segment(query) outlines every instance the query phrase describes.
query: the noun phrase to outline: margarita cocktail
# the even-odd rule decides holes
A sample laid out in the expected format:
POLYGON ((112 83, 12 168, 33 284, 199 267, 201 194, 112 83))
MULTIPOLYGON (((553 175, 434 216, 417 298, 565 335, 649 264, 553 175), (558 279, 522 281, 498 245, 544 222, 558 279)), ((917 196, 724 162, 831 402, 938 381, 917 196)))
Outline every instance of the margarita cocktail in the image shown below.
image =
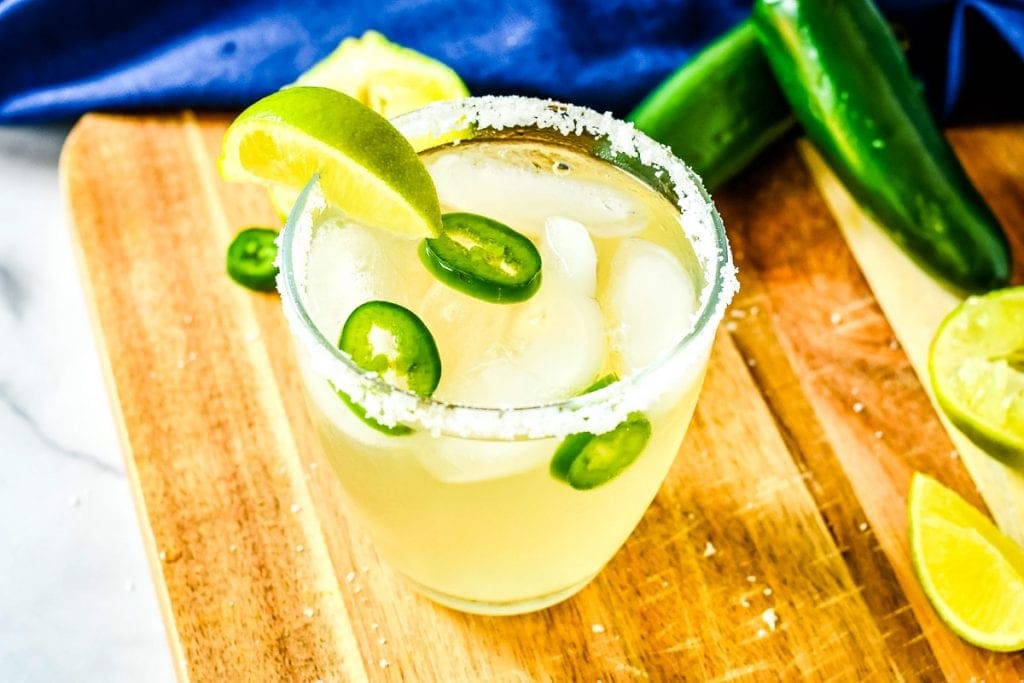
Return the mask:
POLYGON ((716 327, 736 288, 735 272, 720 220, 698 179, 676 157, 626 124, 583 108, 524 98, 499 97, 440 103, 391 121, 417 149, 437 191, 445 229, 439 237, 425 240, 363 224, 327 201, 317 178, 300 194, 282 237, 279 286, 296 345, 311 410, 328 459, 382 557, 431 599, 458 609, 495 615, 537 610, 572 595, 592 579, 628 537, 656 493, 675 457, 695 407, 716 327))

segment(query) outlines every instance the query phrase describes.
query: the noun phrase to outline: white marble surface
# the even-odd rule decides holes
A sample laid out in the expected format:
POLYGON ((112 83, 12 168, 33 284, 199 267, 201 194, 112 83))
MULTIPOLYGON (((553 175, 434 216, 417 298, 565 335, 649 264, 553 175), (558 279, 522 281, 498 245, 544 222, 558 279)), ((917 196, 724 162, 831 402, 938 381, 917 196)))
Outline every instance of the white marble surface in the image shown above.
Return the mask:
POLYGON ((68 127, 0 127, 0 680, 6 683, 46 681, 172 681, 173 670, 119 446, 71 244, 59 197, 57 159, 68 127))

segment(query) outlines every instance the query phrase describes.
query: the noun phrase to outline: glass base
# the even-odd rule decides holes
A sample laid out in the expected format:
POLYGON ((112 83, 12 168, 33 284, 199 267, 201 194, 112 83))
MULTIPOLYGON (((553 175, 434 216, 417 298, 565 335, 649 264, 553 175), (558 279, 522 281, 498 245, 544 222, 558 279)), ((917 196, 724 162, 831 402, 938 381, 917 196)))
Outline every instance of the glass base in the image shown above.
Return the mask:
POLYGON ((597 574, 595 573, 580 582, 558 591, 527 599, 507 602, 494 602, 476 601, 449 595, 435 591, 405 577, 417 591, 429 599, 439 604, 452 609, 464 612, 489 616, 512 616, 542 610, 570 598, 585 587, 597 574))

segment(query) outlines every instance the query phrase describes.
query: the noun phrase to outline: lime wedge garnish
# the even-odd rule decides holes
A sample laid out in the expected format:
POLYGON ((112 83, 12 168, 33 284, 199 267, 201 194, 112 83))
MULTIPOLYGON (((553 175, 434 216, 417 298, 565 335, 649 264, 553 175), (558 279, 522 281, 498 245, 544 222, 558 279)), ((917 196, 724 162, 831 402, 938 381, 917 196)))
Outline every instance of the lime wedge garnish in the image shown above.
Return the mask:
POLYGON ((327 201, 339 207, 357 222, 411 236, 430 237, 439 234, 441 222, 439 204, 434 183, 410 144, 386 119, 349 96, 331 89, 315 87, 292 87, 265 97, 242 112, 225 133, 219 164, 222 175, 229 180, 256 182, 300 190, 314 174, 320 173, 320 185, 327 201))
POLYGON ((1000 532, 991 521, 956 494, 928 476, 916 473, 913 478, 909 499, 909 526, 913 565, 924 590, 939 616, 955 632, 969 642, 989 650, 1010 651, 1024 649, 1024 549, 1000 532))
POLYGON ((290 187, 277 185, 268 187, 270 202, 281 219, 285 222, 301 191, 290 187))
MULTIPOLYGON (((467 88, 456 72, 441 62, 413 50, 391 42, 378 32, 368 31, 359 38, 347 38, 329 55, 300 76, 294 85, 327 87, 349 95, 386 118, 391 118, 422 107, 435 101, 461 99, 469 95, 467 88)), ((301 187, 270 187, 270 201, 279 215, 286 219, 301 187)), ((454 130, 439 138, 409 141, 418 150, 470 136, 467 132, 454 130)))
POLYGON ((441 62, 413 50, 391 42, 378 32, 368 30, 362 37, 345 39, 333 52, 298 78, 296 85, 322 86, 338 90, 355 98, 384 116, 390 118, 422 107, 432 102, 464 98, 470 93, 456 72, 441 62))
POLYGON ((969 298, 946 318, 937 331, 930 350, 929 365, 932 386, 942 410, 960 430, 985 451, 1010 465, 1024 464, 1024 287, 1016 287, 969 298))

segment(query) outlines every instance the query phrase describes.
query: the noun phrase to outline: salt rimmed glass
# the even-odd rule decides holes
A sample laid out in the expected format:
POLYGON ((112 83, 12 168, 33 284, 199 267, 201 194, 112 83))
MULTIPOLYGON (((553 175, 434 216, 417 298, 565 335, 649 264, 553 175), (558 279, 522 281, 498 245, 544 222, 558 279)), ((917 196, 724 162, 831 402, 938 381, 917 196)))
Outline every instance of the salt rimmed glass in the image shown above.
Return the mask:
POLYGON ((432 105, 392 121, 420 151, 470 140, 513 141, 524 134, 573 148, 625 170, 679 207, 680 228, 691 245, 703 277, 691 331, 659 361, 599 391, 556 403, 504 409, 457 405, 420 397, 397 389, 355 366, 314 324, 306 306, 303 278, 305 251, 326 207, 315 178, 300 196, 281 236, 279 288, 296 347, 312 414, 327 455, 381 554, 418 589, 435 601, 460 610, 489 614, 514 614, 542 608, 565 599, 586 585, 624 542, 653 498, 676 454, 695 406, 715 331, 737 286, 728 243, 719 217, 696 175, 665 148, 622 122, 581 107, 519 97, 483 97, 432 105), (638 410, 650 417, 653 435, 639 458, 614 480, 582 492, 552 479, 548 471, 551 456, 566 435, 582 432, 604 433, 638 410), (411 436, 387 436, 366 428, 338 399, 334 390, 344 391, 373 418, 386 425, 405 424, 416 430, 411 436))

